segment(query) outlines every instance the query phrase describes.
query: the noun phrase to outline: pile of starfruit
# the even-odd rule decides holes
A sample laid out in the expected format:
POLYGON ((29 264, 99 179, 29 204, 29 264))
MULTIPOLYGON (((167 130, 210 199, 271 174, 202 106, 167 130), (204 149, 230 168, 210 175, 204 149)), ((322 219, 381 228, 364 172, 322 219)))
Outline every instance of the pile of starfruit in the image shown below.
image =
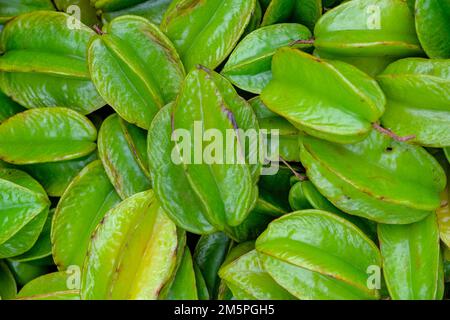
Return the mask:
POLYGON ((243 300, 446 299, 450 293, 450 219, 448 178, 450 171, 450 0, 0 0, 0 299, 100 299, 243 300))

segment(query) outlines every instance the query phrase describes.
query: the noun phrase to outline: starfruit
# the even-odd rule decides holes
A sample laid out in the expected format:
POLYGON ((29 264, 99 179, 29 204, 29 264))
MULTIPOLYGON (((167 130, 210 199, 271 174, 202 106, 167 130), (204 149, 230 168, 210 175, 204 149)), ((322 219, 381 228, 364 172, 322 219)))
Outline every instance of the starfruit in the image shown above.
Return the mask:
POLYGON ((76 279, 72 280, 71 278, 77 275, 71 275, 65 272, 55 272, 44 275, 33 280, 28 283, 21 289, 17 295, 17 299, 22 300, 80 300, 80 293, 79 288, 75 287, 77 283, 76 279))
POLYGON ((152 23, 159 25, 165 12, 172 1, 172 0, 97 0, 91 0, 92 4, 101 12, 102 21, 106 22, 110 21, 117 17, 125 15, 134 15, 141 16, 147 19, 152 23))
POLYGON ((40 184, 24 172, 14 169, 0 169, 0 258, 4 258, 16 256, 24 253, 32 247, 38 238, 42 230, 48 215, 49 201, 45 191, 40 184))
POLYGON ((0 44, 0 51, 6 52, 0 58, 0 89, 15 101, 28 108, 41 107, 68 107, 86 115, 105 105, 91 81, 87 63, 87 45, 94 32, 82 23, 76 28, 70 25, 71 17, 64 13, 45 11, 38 11, 32 13, 20 15, 8 24, 1 33, 0 44))
MULTIPOLYGON (((253 93, 260 94, 262 90, 268 84, 272 77, 271 70, 271 66, 272 58, 277 49, 289 45, 297 40, 305 40, 311 38, 311 33, 305 26, 298 24, 293 24, 283 23, 260 28, 252 32, 243 39, 235 48, 224 67, 221 73, 235 85, 241 89, 253 93)), ((308 47, 311 45, 303 45, 301 43, 298 47, 308 47)))
POLYGON ((17 287, 16 282, 12 273, 9 269, 7 265, 4 261, 0 260, 0 300, 6 300, 15 298, 15 297, 17 293, 17 287))
POLYGON ((214 299, 217 298, 220 283, 220 279, 218 275, 219 270, 226 257, 231 245, 231 240, 222 232, 217 232, 212 234, 201 236, 198 242, 197 242, 193 256, 194 261, 202 275, 206 285, 210 298, 214 299))
POLYGON ((450 58, 450 0, 415 0, 415 21, 418 37, 424 50, 430 58, 439 58, 446 59, 450 58))
POLYGON ((379 224, 378 231, 383 261, 383 269, 386 282, 391 298, 395 300, 425 300, 442 299, 443 293, 443 278, 442 259, 440 251, 438 223, 437 225, 436 215, 431 214, 426 218, 419 222, 407 225, 389 225, 379 224))
POLYGON ((35 261, 26 262, 22 262, 6 259, 6 263, 13 274, 18 287, 25 285, 34 279, 53 271, 48 262, 43 264, 44 260, 47 262, 47 259, 40 259, 35 261))
POLYGON ((141 17, 131 16, 123 16, 113 20, 105 27, 104 34, 99 35, 92 40, 89 46, 89 65, 93 82, 103 97, 123 119, 144 129, 148 129, 153 118, 160 108, 174 100, 184 77, 184 70, 177 53, 171 43, 157 27, 141 17))
POLYGON ((382 71, 388 64, 398 59, 413 56, 424 55, 415 31, 415 23, 413 13, 404 0, 355 0, 346 2, 327 12, 317 23, 314 31, 316 52, 321 58, 338 59, 353 64, 371 75, 375 75, 382 71))
POLYGON ((407 58, 393 63, 376 78, 387 97, 386 111, 381 120, 382 124, 397 134, 403 136, 414 136, 412 141, 423 146, 436 147, 450 146, 450 60, 427 59, 417 58, 407 58))
POLYGON ((347 214, 337 208, 326 198, 322 195, 312 183, 313 182, 307 180, 305 181, 299 181, 293 185, 289 192, 289 200, 292 210, 296 211, 308 209, 314 209, 321 210, 336 214, 338 216, 354 224, 359 228, 372 240, 376 240, 376 224, 368 220, 347 214))
POLYGON ((358 143, 345 145, 332 143, 309 136, 301 136, 301 147, 300 156, 308 177, 322 194, 337 207, 347 213, 366 218, 373 221, 389 224, 409 224, 423 219, 438 208, 440 204, 439 194, 445 189, 446 181, 445 173, 437 161, 427 152, 423 148, 394 140, 388 136, 374 130, 366 139, 358 143))
POLYGON ((10 258, 11 261, 20 262, 31 262, 42 261, 49 258, 53 260, 51 256, 52 252, 50 234, 51 233, 52 221, 54 214, 55 209, 51 209, 48 214, 47 218, 40 234, 33 246, 23 254, 10 258))
POLYGON ((257 135, 258 129, 257 119, 248 103, 238 96, 230 84, 218 74, 200 66, 188 74, 176 102, 163 108, 155 118, 149 131, 148 144, 150 171, 155 193, 164 209, 177 225, 188 231, 199 234, 206 234, 216 231, 229 231, 243 222, 255 204, 257 197, 257 183, 260 172, 260 162, 249 163, 248 159, 257 153, 257 147, 245 142, 241 129, 244 133, 249 130, 257 135), (215 136, 206 139, 209 143, 202 143, 202 139, 209 133, 215 136))
POLYGON ((51 10, 49 11, 55 10, 51 0, 9 0, 5 1, 2 1, 0 8, 0 25, 5 23, 18 15, 35 11, 46 10, 51 10))
POLYGON ((294 296, 302 300, 317 299, 325 300, 336 299, 340 300, 349 299, 379 299, 378 287, 370 281, 370 269, 381 269, 381 260, 380 253, 376 245, 355 226, 349 222, 330 213, 318 210, 303 210, 284 216, 272 222, 266 231, 260 235, 256 242, 256 249, 259 254, 259 258, 265 271, 280 285, 294 296))
POLYGON ((185 240, 184 232, 178 231, 176 226, 166 215, 156 200, 152 191, 139 193, 125 200, 107 213, 93 234, 82 274, 81 297, 85 299, 157 299, 166 285, 172 281, 177 265, 177 259, 181 259, 179 249, 184 248, 185 240))
POLYGON ((160 294, 159 299, 168 300, 199 300, 201 296, 204 299, 208 299, 208 292, 202 275, 197 273, 196 274, 194 263, 189 248, 185 247, 183 256, 175 273, 175 277, 165 291, 160 294), (201 295, 206 291, 206 297, 201 295))
POLYGON ((97 131, 89 119, 70 109, 64 108, 35 108, 16 114, 0 124, 0 159, 13 164, 28 164, 52 162, 75 159, 89 154, 96 149, 96 145, 97 131))
POLYGON ((0 123, 7 119, 8 118, 16 114, 25 110, 24 108, 15 102, 7 96, 2 92, 0 90, 0 123))
POLYGON ((68 186, 75 176, 88 164, 97 159, 97 155, 95 151, 90 154, 76 159, 63 161, 40 163, 25 165, 20 166, 20 169, 28 173, 39 182, 44 188, 49 196, 56 197, 61 197, 68 186))
POLYGON ((267 146, 272 147, 279 152, 279 156, 284 160, 290 162, 300 162, 299 155, 299 147, 298 140, 299 132, 297 128, 284 118, 269 110, 259 97, 255 97, 249 101, 258 119, 260 129, 267 130, 268 136, 267 146), (278 143, 271 142, 275 135, 276 136, 278 143), (272 130, 279 130, 277 135, 276 133, 271 134, 272 130))
POLYGON ((150 174, 148 170, 147 141, 147 132, 126 122, 115 113, 103 121, 102 125, 99 132, 98 143, 99 155, 108 176, 111 182, 123 200, 137 193, 151 189, 150 174))
POLYGON ((294 6, 296 0, 268 0, 265 6, 265 10, 261 24, 262 27, 278 23, 287 21, 291 15, 293 10, 294 6))
POLYGON ((102 221, 107 211, 119 203, 120 199, 110 182, 100 161, 94 161, 85 167, 72 181, 58 203, 53 221, 51 234, 53 258, 57 267, 61 270, 65 270, 71 266, 77 266, 82 267, 88 248, 93 233, 98 224, 102 221))
POLYGON ((351 65, 338 61, 322 60, 301 51, 290 48, 282 48, 274 55, 272 67, 273 79, 263 91, 261 95, 261 99, 269 109, 285 118, 299 129, 311 135, 331 141, 342 143, 350 143, 360 141, 368 135, 372 127, 372 123, 376 122, 384 112, 385 98, 376 81, 351 65))
POLYGON ((293 20, 308 27, 313 32, 315 25, 322 15, 323 9, 322 4, 322 0, 296 0, 294 5, 293 12, 293 17, 292 15, 293 20))
POLYGON ((75 18, 72 23, 75 27, 78 23, 77 19, 82 22, 88 26, 93 26, 99 22, 97 16, 96 10, 91 4, 91 0, 54 0, 54 4, 58 10, 65 12, 71 15, 75 18))
MULTIPOLYGON (((235 298, 241 300, 291 300, 296 299, 292 295, 274 281, 268 273, 264 270, 258 257, 258 254, 254 249, 248 252, 243 252, 241 256, 239 256, 234 259, 228 259, 221 268, 218 275, 223 279, 232 292, 235 298)), ((239 246, 234 248, 230 255, 236 255, 235 251, 243 251, 239 246)))
POLYGON ((251 19, 252 13, 255 9, 255 0, 207 0, 203 1, 193 0, 174 0, 169 7, 165 15, 161 24, 161 30, 171 39, 180 55, 186 69, 188 71, 192 70, 198 63, 213 70, 223 62, 233 49, 243 34, 251 19))

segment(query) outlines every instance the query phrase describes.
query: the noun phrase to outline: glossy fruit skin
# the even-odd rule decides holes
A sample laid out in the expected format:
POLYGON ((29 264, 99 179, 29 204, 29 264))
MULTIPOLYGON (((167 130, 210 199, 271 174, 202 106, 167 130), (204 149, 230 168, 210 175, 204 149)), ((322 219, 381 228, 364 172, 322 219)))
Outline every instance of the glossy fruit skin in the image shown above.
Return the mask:
POLYGON ((199 64, 211 69, 215 69, 230 53, 244 32, 256 7, 255 0, 242 1, 240 0, 208 0, 204 1, 190 0, 175 0, 171 4, 164 16, 161 26, 161 30, 171 39, 180 55, 185 67, 188 72, 195 68, 199 64))
POLYGON ((437 58, 446 59, 450 58, 450 44, 448 40, 450 36, 450 0, 415 0, 415 17, 417 34, 423 49, 430 58, 437 58))
POLYGON ((308 54, 292 48, 282 48, 274 55, 272 67, 273 79, 263 90, 261 98, 268 108, 286 119, 299 129, 315 137, 339 143, 352 143, 363 140, 369 133, 373 122, 377 121, 384 111, 385 97, 378 85, 374 80, 356 68, 348 64, 337 61, 322 60, 308 54), (323 86, 327 87, 326 91, 322 91, 323 86))
POLYGON ((166 104, 174 100, 179 90, 182 81, 185 75, 183 67, 177 53, 169 40, 157 27, 141 17, 131 16, 122 16, 111 21, 104 29, 104 34, 92 38, 88 50, 89 67, 93 81, 100 93, 123 119, 146 130, 150 127, 150 123, 157 112, 166 104))
MULTIPOLYGON (((306 40, 311 37, 311 33, 305 26, 291 23, 284 23, 263 27, 256 30, 247 35, 238 45, 231 54, 221 73, 235 85, 243 90, 257 94, 260 94, 262 90, 268 84, 272 77, 271 70, 272 58, 278 48, 291 45, 295 40, 306 40)), ((299 45, 295 47, 306 48, 309 45, 299 45)))
POLYGON ((407 58, 394 62, 376 78, 387 97, 386 111, 381 120, 383 125, 402 136, 412 135, 416 137, 410 141, 423 146, 440 148, 450 145, 450 133, 448 129, 450 125, 450 60, 440 59, 407 58))
POLYGON ((89 114, 105 105, 91 81, 86 59, 88 43, 94 32, 82 23, 78 29, 70 29, 68 22, 71 17, 64 13, 45 11, 39 11, 21 15, 6 25, 1 34, 0 51, 6 52, 0 59, 0 89, 15 101, 28 108, 45 107, 64 107, 71 108, 83 114, 89 114))
POLYGON ((21 14, 35 11, 44 10, 52 11, 55 10, 51 0, 21 0, 17 1, 5 1, 0 9, 0 24, 6 23, 9 20, 21 14))
POLYGON ((79 289, 73 288, 69 289, 67 284, 70 280, 70 274, 63 272, 53 272, 34 279, 25 285, 19 292, 16 299, 23 300, 80 300, 79 289))
POLYGON ((316 38, 315 45, 319 57, 331 59, 338 59, 353 64, 372 75, 378 74, 390 63, 397 59, 407 57, 424 55, 417 37, 413 13, 404 0, 357 0, 344 3, 324 14, 315 27, 314 33, 316 38))
POLYGON ((61 197, 68 186, 75 176, 88 164, 97 159, 97 155, 95 151, 86 156, 79 158, 64 161, 40 163, 20 166, 20 168, 36 179, 44 188, 49 196, 56 197, 61 197))
POLYGON ((14 299, 17 293, 17 287, 16 282, 12 273, 6 263, 2 261, 0 261, 0 298, 3 300, 14 299))
POLYGON ((120 202, 120 198, 112 186, 100 161, 97 160, 86 166, 72 181, 66 190, 58 203, 52 225, 51 237, 53 258, 59 270, 65 270, 71 266, 77 266, 82 268, 91 238, 92 233, 108 211, 120 202))
POLYGON ((193 258, 201 273, 205 281, 210 297, 213 299, 217 297, 220 283, 220 279, 218 276, 218 271, 225 259, 231 245, 231 239, 221 232, 217 232, 209 235, 201 236, 194 250, 193 258))
POLYGON ((151 190, 130 197, 114 208, 109 211, 92 236, 92 240, 88 251, 82 275, 81 298, 86 299, 157 299, 160 292, 173 276, 179 254, 179 247, 184 248, 183 232, 178 233, 176 227, 161 209, 151 190))
POLYGON ((126 122, 115 113, 103 121, 99 134, 98 143, 99 155, 108 176, 111 182, 122 199, 125 199, 137 193, 151 189, 150 173, 148 171, 147 140, 147 132, 126 122))
POLYGON ((322 210, 333 213, 342 218, 352 223, 362 230, 371 240, 376 240, 376 232, 377 224, 369 220, 347 214, 337 208, 320 193, 311 181, 305 180, 307 181, 299 181, 293 185, 289 192, 289 199, 290 205, 293 211, 312 209, 322 210))
POLYGON ((87 155, 94 151, 96 147, 97 130, 89 120, 89 119, 77 112, 66 108, 35 108, 16 114, 0 124, 0 159, 13 164, 30 164, 62 161, 76 159, 87 155))
MULTIPOLYGON (((273 280, 268 273, 264 271, 256 251, 252 250, 223 265, 219 272, 219 276, 225 281, 226 285, 230 288, 233 293, 234 298, 241 300, 293 300, 295 298, 273 280)), ((233 251, 230 255, 234 254, 233 251)))
POLYGON ((24 108, 17 103, 12 100, 2 92, 0 90, 0 106, 1 104, 0 113, 0 123, 7 119, 8 118, 16 114, 25 110, 25 108, 24 108))
POLYGON ((308 177, 322 194, 337 207, 347 213, 360 216, 377 222, 389 224, 409 224, 423 219, 440 206, 439 194, 444 190, 446 183, 445 173, 440 165, 433 157, 420 147, 396 141, 385 135, 373 130, 368 138, 359 143, 346 145, 331 143, 307 136, 301 137, 301 147, 300 156, 308 177), (411 176, 410 172, 416 172, 416 176, 411 176))
POLYGON ((381 267, 381 259, 379 251, 375 244, 362 233, 357 227, 345 220, 325 211, 315 210, 303 210, 286 215, 272 222, 266 231, 260 235, 256 242, 256 248, 264 268, 274 279, 278 283, 299 299, 379 299, 379 292, 367 287, 367 269, 372 266, 381 267))
POLYGON ((268 146, 272 146, 272 135, 270 134, 271 130, 279 130, 278 139, 278 145, 274 144, 274 148, 279 150, 279 154, 285 161, 292 162, 300 162, 299 154, 298 135, 299 134, 298 129, 282 117, 271 111, 267 107, 261 100, 260 97, 255 97, 248 101, 252 107, 258 119, 260 129, 265 130, 269 133, 268 141, 267 142, 268 146))
POLYGON ((38 239, 46 220, 50 203, 47 195, 41 185, 27 174, 16 169, 0 169, 0 192, 1 213, 0 228, 2 231, 0 235, 0 258, 6 258, 13 257, 24 253, 30 249, 38 239))
POLYGON ((255 204, 257 197, 256 184, 260 174, 260 163, 250 164, 233 162, 227 163, 225 159, 219 159, 223 164, 205 162, 203 158, 204 146, 200 155, 201 159, 197 159, 198 153, 189 139, 195 136, 194 128, 196 123, 200 123, 204 131, 213 128, 220 131, 225 138, 227 130, 234 133, 236 123, 238 128, 245 130, 249 129, 258 130, 257 119, 248 103, 238 96, 230 84, 218 74, 205 68, 199 68, 189 73, 182 87, 180 94, 175 103, 164 107, 155 118, 149 131, 148 142, 149 162, 151 175, 156 196, 167 213, 180 227, 198 234, 208 234, 214 231, 227 231, 231 227, 235 227, 244 221, 255 204), (189 134, 186 147, 178 143, 176 148, 172 134, 175 130, 189 134), (180 152, 187 152, 182 159, 180 152), (242 192, 235 193, 236 188, 242 192))
POLYGON ((432 300, 436 299, 441 300, 443 295, 444 279, 442 264, 442 258, 439 243, 439 233, 436 215, 431 214, 422 221, 407 225, 386 225, 380 224, 378 228, 382 255, 383 259, 384 273, 390 295, 395 300, 432 300))
POLYGON ((96 8, 101 11, 102 20, 106 23, 117 17, 125 15, 135 15, 143 17, 147 19, 152 23, 156 24, 160 24, 164 14, 172 0, 132 0, 120 1, 112 0, 110 1, 98 0, 91 1, 96 8))

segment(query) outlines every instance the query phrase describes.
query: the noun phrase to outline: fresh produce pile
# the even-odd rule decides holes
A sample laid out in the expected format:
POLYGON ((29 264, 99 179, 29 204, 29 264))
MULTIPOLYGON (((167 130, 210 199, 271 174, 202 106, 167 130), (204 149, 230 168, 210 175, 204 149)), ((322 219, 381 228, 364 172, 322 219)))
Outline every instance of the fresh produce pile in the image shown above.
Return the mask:
POLYGON ((0 0, 0 298, 5 299, 439 299, 449 298, 450 264, 450 214, 447 178, 450 172, 450 0, 0 0), (263 138, 256 148, 251 142, 251 133, 263 138), (266 150, 262 161, 253 161, 257 150, 266 150), (226 145, 216 142, 226 136, 226 145), (185 144, 191 135, 195 142, 185 144))

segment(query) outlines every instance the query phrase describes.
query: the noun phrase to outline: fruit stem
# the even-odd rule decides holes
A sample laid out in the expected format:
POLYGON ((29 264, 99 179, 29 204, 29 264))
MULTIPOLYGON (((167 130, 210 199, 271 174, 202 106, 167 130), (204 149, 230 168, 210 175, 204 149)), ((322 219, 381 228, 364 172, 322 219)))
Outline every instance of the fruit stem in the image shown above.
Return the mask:
POLYGON ((397 141, 402 142, 406 142, 416 138, 416 136, 415 135, 411 135, 403 137, 399 136, 390 130, 383 127, 379 124, 377 123, 373 123, 372 125, 374 129, 375 129, 381 133, 388 135, 388 136, 397 141))
POLYGON ((102 35, 105 34, 98 25, 94 25, 93 28, 93 29, 98 35, 102 35))
POLYGON ((292 167, 289 163, 280 156, 279 158, 282 163, 286 165, 291 172, 301 181, 306 181, 308 180, 307 176, 299 173, 293 168, 292 167))
POLYGON ((291 46, 298 44, 305 44, 314 45, 315 40, 314 38, 310 38, 312 39, 300 40, 302 39, 293 41, 288 45, 291 46))

